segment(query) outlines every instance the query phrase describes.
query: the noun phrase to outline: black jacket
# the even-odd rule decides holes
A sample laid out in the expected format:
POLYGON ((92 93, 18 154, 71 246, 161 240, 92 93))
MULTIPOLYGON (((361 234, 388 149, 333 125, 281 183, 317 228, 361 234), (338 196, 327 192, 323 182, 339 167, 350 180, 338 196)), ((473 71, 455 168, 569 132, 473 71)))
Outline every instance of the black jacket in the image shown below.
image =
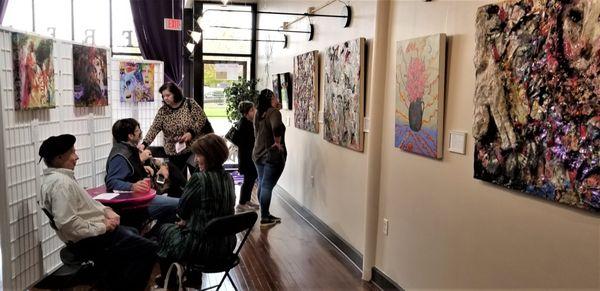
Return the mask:
POLYGON ((255 173, 256 169, 254 163, 252 159, 252 153, 255 141, 253 123, 246 118, 242 117, 239 123, 238 136, 238 154, 239 172, 243 174, 248 173, 255 173))

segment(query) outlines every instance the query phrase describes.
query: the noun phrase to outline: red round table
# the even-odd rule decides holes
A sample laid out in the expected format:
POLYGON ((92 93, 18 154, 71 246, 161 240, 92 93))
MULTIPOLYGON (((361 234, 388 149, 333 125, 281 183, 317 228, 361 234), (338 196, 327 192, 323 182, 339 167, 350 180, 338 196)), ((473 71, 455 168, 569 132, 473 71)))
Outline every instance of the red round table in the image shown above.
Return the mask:
MULTIPOLYGON (((128 192, 118 193, 118 196, 108 200, 98 199, 96 200, 107 206, 122 208, 135 208, 146 207, 151 200, 156 196, 156 190, 151 189, 146 193, 138 193, 128 192)), ((105 185, 97 187, 85 189, 92 198, 98 195, 103 193, 107 193, 105 185)))

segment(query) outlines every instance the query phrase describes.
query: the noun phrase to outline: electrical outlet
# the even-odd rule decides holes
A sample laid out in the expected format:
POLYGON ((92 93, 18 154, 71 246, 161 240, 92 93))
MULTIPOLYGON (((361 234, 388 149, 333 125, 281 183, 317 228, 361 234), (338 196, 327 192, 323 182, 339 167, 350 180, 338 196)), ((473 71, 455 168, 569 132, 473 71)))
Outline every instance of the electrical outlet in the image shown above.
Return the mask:
POLYGON ((383 221, 383 231, 384 235, 388 235, 389 226, 389 222, 387 218, 384 218, 383 221))

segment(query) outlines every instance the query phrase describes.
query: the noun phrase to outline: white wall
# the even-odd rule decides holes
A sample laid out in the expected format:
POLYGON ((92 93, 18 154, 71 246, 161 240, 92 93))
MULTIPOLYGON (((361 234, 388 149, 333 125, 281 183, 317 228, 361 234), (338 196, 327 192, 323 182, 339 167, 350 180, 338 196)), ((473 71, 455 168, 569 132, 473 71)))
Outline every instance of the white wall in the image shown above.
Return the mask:
POLYGON ((525 195, 473 179, 473 142, 471 135, 475 74, 473 62, 475 43, 475 10, 490 1, 463 2, 451 1, 425 3, 393 1, 391 5, 386 93, 384 102, 381 187, 379 210, 379 226, 385 216, 390 222, 389 237, 378 231, 376 265, 399 284, 408 290, 435 289, 482 289, 486 288, 509 289, 544 289, 559 288, 570 290, 581 288, 600 290, 600 222, 598 216, 525 195), (439 161, 407 153, 394 147, 395 64, 396 41, 441 32, 448 35, 446 103, 444 138, 444 159, 439 161), (457 155, 447 151, 449 130, 463 130, 468 132, 467 155, 457 155))
MULTIPOLYGON (((294 127, 293 111, 282 111, 287 128, 286 143, 289 154, 285 169, 279 184, 297 200, 327 224, 361 253, 364 247, 364 209, 366 178, 366 154, 343 148, 327 142, 322 137, 322 122, 318 134, 308 132, 294 127), (311 182, 311 176, 314 177, 314 187, 311 182)), ((334 18, 312 18, 315 28, 314 41, 306 42, 307 36, 302 34, 290 34, 290 43, 288 49, 283 49, 281 43, 263 44, 259 45, 258 54, 257 76, 260 80, 259 89, 266 88, 272 89, 271 75, 284 72, 293 72, 293 56, 313 50, 323 51, 329 46, 365 36, 369 47, 374 30, 375 1, 352 1, 352 7, 355 12, 351 26, 344 29, 342 20, 334 18)), ((309 6, 319 6, 326 1, 259 1, 258 9, 266 11, 305 12, 309 6)), ((291 16, 278 16, 259 14, 258 28, 279 28, 283 21, 289 21, 296 18, 291 16)), ((318 12, 324 14, 340 14, 343 6, 338 2, 318 12)), ((259 39, 271 39, 278 40, 282 38, 280 34, 259 33, 259 39)), ((305 19, 290 28, 294 30, 307 30, 307 20, 305 19)), ((323 112, 323 80, 319 89, 320 99, 320 112, 323 112)), ((365 152, 369 136, 365 135, 365 152)), ((367 64, 371 58, 371 53, 367 54, 367 64)), ((322 60, 319 75, 323 75, 322 60)))

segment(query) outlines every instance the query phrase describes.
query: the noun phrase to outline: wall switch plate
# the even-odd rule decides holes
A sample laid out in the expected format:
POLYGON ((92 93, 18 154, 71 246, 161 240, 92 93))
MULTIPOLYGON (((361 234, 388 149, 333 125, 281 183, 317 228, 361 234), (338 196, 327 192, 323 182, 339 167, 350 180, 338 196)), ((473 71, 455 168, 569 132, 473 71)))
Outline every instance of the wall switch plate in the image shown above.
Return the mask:
POLYGON ((466 135, 467 133, 463 131, 450 131, 449 151, 452 152, 462 154, 464 155, 466 152, 466 135))
POLYGON ((389 226, 389 220, 386 218, 384 218, 383 221, 383 231, 384 235, 388 236, 389 226))
POLYGON ((364 121, 363 131, 365 132, 369 132, 370 130, 370 118, 366 118, 365 116, 364 121))

